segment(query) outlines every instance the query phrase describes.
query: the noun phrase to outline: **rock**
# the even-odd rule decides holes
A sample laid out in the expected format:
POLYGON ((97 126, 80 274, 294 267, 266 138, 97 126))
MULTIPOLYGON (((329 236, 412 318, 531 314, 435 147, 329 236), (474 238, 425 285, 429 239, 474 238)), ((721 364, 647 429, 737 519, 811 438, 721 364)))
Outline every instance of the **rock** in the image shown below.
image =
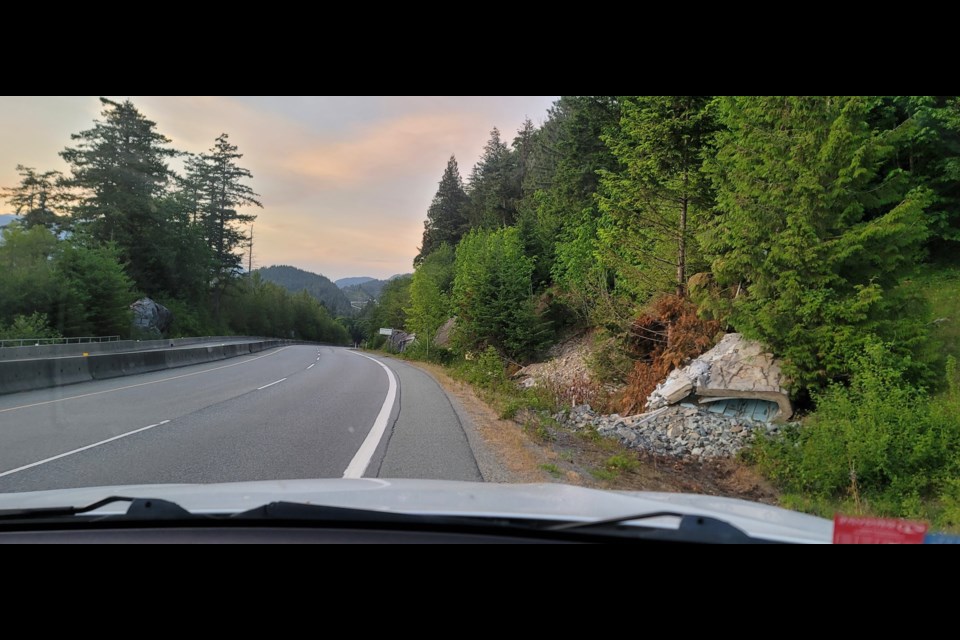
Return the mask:
POLYGON ((693 389, 693 384, 692 380, 682 375, 673 380, 668 379, 659 391, 660 395, 667 404, 674 404, 682 400, 688 396, 693 389))
POLYGON ((672 426, 667 429, 667 436, 671 438, 679 438, 683 432, 683 428, 681 424, 677 424, 672 426))
POLYGON ((160 338, 164 332, 168 330, 172 323, 174 318, 173 314, 169 309, 146 297, 131 304, 130 308, 133 312, 132 325, 135 333, 148 334, 160 338))
POLYGON ((782 421, 788 419, 793 414, 786 379, 782 372, 780 364, 759 342, 745 339, 741 334, 731 333, 724 336, 717 345, 694 360, 686 366, 672 371, 664 382, 660 384, 648 398, 647 404, 648 408, 657 408, 674 404, 692 393, 699 397, 746 398, 776 402, 778 409, 773 419, 782 421))
POLYGON ((438 329, 434 341, 434 345, 441 347, 447 347, 450 345, 452 333, 455 326, 455 318, 450 318, 438 329))

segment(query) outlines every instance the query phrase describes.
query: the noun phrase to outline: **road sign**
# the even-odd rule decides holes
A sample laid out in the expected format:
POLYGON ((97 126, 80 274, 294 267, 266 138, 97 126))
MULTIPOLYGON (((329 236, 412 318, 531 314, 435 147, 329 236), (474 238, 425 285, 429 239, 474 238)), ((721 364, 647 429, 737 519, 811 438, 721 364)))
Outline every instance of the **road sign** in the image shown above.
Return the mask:
POLYGON ((392 336, 394 329, 390 328, 380 328, 379 330, 379 334, 382 335, 388 336, 392 336))

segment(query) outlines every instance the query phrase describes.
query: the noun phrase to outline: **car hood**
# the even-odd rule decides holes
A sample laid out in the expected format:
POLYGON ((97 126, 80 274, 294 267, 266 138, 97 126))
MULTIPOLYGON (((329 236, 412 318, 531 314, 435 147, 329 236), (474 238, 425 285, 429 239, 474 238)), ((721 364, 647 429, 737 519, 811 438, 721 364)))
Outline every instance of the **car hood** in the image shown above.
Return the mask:
MULTIPOLYGON (((832 521, 768 505, 737 499, 696 494, 608 491, 554 483, 532 484, 506 484, 404 479, 320 479, 316 480, 281 480, 209 484, 171 484, 111 486, 0 494, 0 510, 68 506, 81 507, 112 495, 169 500, 194 513, 235 513, 278 501, 415 514, 490 517, 525 517, 552 520, 595 520, 667 510, 687 514, 713 517, 727 522, 756 537, 784 542, 829 543, 832 537, 832 521)), ((97 514, 124 513, 127 505, 116 503, 92 512, 97 514)), ((676 527, 676 518, 644 521, 645 525, 676 527)))

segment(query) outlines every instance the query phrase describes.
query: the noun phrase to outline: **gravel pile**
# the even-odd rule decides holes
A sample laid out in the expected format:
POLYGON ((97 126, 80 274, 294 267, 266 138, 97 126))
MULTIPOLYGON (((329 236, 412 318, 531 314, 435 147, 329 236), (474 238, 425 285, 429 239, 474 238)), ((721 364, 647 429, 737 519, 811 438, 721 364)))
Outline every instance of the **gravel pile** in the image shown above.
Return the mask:
POLYGON ((638 415, 622 417, 617 414, 604 415, 596 413, 589 405, 574 406, 569 412, 562 412, 553 416, 559 422, 566 425, 576 431, 592 427, 603 436, 615 438, 628 447, 658 454, 679 457, 725 457, 733 455, 750 442, 752 433, 756 430, 769 433, 776 433, 780 427, 775 424, 768 424, 741 417, 733 418, 705 411, 693 405, 679 404, 638 415))

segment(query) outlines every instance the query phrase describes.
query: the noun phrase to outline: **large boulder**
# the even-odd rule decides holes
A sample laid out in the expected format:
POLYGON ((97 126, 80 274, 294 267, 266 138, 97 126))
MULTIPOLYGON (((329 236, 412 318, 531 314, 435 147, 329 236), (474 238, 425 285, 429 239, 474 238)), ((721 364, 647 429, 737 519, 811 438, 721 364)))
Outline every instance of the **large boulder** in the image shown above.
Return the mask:
POLYGON ((135 334, 153 336, 160 338, 170 327, 175 316, 169 309, 147 297, 138 300, 130 305, 133 315, 132 323, 135 334))
POLYGON ((775 402, 779 408, 773 420, 782 421, 789 419, 793 412, 786 381, 779 362, 758 342, 746 339, 739 333, 725 334, 717 345, 694 360, 686 366, 675 370, 648 396, 647 409, 655 409, 674 404, 692 395, 701 400, 712 398, 746 398, 775 402))

